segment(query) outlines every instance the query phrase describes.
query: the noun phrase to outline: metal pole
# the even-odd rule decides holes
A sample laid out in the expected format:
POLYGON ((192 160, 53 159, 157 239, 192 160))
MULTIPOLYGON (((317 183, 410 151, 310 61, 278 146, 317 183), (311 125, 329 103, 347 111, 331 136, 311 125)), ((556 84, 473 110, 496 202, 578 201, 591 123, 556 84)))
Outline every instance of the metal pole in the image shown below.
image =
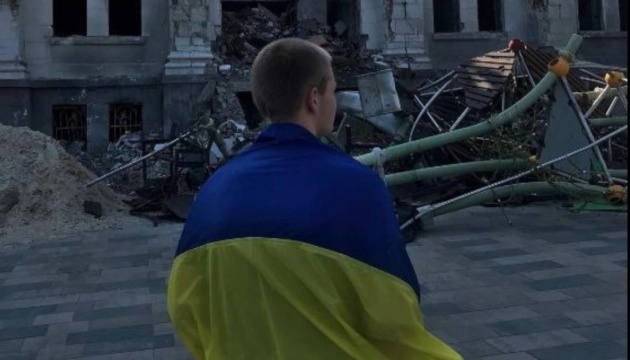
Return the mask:
MULTIPOLYGON (((561 78, 562 83, 564 87, 566 93, 570 100, 572 105, 578 116, 582 124, 583 129, 591 142, 595 142, 595 138, 591 130, 591 128, 587 120, 586 116, 582 114, 581 110, 571 91, 569 84, 566 78, 561 78)), ((612 178, 608 170, 606 163, 599 147, 595 147, 594 151, 597 157, 601 164, 603 170, 606 175, 609 184, 613 184, 612 178)), ((606 93, 609 88, 608 85, 602 94, 606 93)), ((595 102, 593 105, 595 106, 595 102)))
POLYGON ((520 51, 518 53, 519 59, 525 70, 527 74, 527 76, 532 86, 536 86, 536 84, 524 58, 524 57, 520 51))
POLYGON ((608 117, 611 116, 613 111, 619 100, 619 98, 617 97, 613 99, 610 106, 609 107, 605 115, 608 117))
POLYGON ((414 132, 417 125, 422 116, 428 111, 429 107, 441 93, 443 91, 457 78, 457 75, 455 75, 438 90, 431 98, 427 103, 425 107, 421 111, 414 122, 409 137, 409 141, 411 141, 413 137, 414 132))
POLYGON ((585 69, 579 68, 578 70, 583 73, 593 77, 593 78, 599 80, 597 81, 601 81, 602 76, 596 74, 592 72, 585 69))
POLYGON ((550 165, 563 160, 594 147, 621 133, 622 132, 627 130, 628 125, 624 126, 588 145, 546 162, 524 172, 488 185, 478 189, 443 202, 423 208, 424 212, 420 212, 401 226, 401 231, 423 216, 440 208, 451 204, 471 196, 521 178, 550 165))
MULTIPOLYGON (((454 92, 461 91, 464 89, 460 87, 456 88, 455 88, 444 91, 443 93, 450 93, 454 92)), ((433 92, 421 93, 420 92, 419 96, 424 97, 429 96, 433 96, 435 93, 435 91, 431 91, 433 92)))
POLYGON ((344 111, 342 119, 338 128, 334 135, 336 137, 338 137, 340 132, 345 125, 346 121, 348 117, 348 114, 345 112, 344 111))
POLYGON ((618 98, 620 102, 621 102, 623 106, 627 113, 628 109, 628 106, 627 101, 624 94, 623 95, 621 91, 619 91, 618 98))
MULTIPOLYGON (((430 112, 427 112, 427 114, 429 118, 437 129, 438 129, 438 131, 442 132, 443 130, 439 125, 435 119, 430 112)), ((418 107, 419 105, 421 111, 425 109, 423 108, 426 108, 425 104, 415 95, 414 96, 414 100, 418 103, 418 107)))
MULTIPOLYGON (((584 114, 584 118, 588 120, 589 117, 596 109, 601 103, 604 99, 607 93, 610 89, 611 88, 608 84, 596 99, 586 113, 584 114)), ((568 92, 570 92, 569 96, 572 97, 571 91, 568 92)), ((564 78, 562 80, 566 81, 564 78)))
POLYGON ((442 82, 450 77, 455 74, 455 71, 453 70, 448 73, 434 82, 430 82, 429 84, 424 86, 417 90, 417 92, 421 92, 422 91, 430 88, 433 87, 442 82))
POLYGON ((580 79, 584 81, 596 83, 601 85, 605 85, 607 84, 603 81, 598 79, 593 79, 589 77, 580 77, 580 79))
POLYGON ((191 135, 196 130, 192 130, 175 139, 165 145, 162 149, 156 150, 119 168, 94 180, 91 181, 84 186, 90 187, 112 176, 132 167, 137 164, 171 147, 183 139, 191 135))
POLYGON ((613 156, 612 143, 612 139, 609 139, 608 142, 608 157, 609 163, 612 163, 613 161, 613 156))
POLYGON ((467 107, 453 124, 450 128, 449 131, 452 131, 460 124, 470 111, 472 109, 469 107, 467 107))

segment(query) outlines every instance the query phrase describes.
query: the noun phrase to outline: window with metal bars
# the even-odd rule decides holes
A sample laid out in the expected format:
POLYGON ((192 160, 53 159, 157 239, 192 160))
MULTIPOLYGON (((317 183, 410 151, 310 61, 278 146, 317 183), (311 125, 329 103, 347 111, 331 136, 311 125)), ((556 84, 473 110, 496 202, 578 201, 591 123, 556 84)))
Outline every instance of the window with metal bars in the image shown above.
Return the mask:
POLYGON ((603 11, 602 0, 579 0, 578 3, 579 29, 582 31, 599 31, 604 30, 603 21, 603 11))
POLYGON ((87 109, 86 105, 54 105, 52 109, 53 113, 53 138, 70 142, 76 141, 87 142, 87 109))
POLYGON ((433 0, 434 29, 435 33, 442 33, 459 32, 461 29, 461 23, 459 7, 459 0, 433 0))
POLYGON ((110 104, 110 111, 109 134, 109 141, 114 142, 118 141, 122 135, 129 131, 130 132, 137 132, 142 131, 142 104, 133 103, 125 104, 110 104))

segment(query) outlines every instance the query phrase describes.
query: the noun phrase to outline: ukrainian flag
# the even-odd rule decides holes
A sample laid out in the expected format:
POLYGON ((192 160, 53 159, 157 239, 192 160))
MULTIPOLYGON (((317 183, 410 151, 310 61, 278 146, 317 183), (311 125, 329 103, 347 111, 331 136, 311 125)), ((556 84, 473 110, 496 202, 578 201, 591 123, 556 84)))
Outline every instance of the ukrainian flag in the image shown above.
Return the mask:
POLYGON ((251 148, 231 161, 214 174, 201 191, 191 211, 180 241, 169 280, 168 309, 176 331, 185 345, 197 360, 335 360, 339 359, 376 360, 462 359, 457 353, 426 330, 419 306, 419 284, 405 249, 389 194, 380 178, 350 157, 324 144, 301 127, 291 124, 275 124, 268 127, 251 148))

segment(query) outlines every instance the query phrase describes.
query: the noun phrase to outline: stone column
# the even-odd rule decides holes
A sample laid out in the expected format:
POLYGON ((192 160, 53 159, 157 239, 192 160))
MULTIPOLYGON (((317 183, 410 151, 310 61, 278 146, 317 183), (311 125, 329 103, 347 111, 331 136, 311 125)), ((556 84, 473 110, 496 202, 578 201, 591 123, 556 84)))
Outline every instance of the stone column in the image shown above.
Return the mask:
POLYGON ((424 0, 387 0, 385 7, 385 16, 388 36, 387 36, 383 51, 383 55, 393 60, 398 68, 407 68, 415 70, 427 69, 431 67, 431 62, 426 53, 425 38, 424 9, 424 0))
POLYGON ((87 36, 109 36, 109 0, 88 0, 87 5, 87 36))
POLYGON ((463 32, 478 32, 479 30, 478 12, 477 1, 472 1, 459 1, 460 21, 462 27, 461 30, 463 32))
POLYGON ((210 12, 220 10, 220 0, 170 0, 170 19, 172 48, 165 65, 165 75, 204 75, 212 71, 210 65, 213 58, 211 47, 212 38, 216 33, 215 25, 211 20, 210 12))
POLYGON ((21 35, 19 23, 19 8, 9 0, 0 0, 0 79, 23 79, 27 77, 27 71, 22 56, 22 52, 21 35))
POLYGON ((619 1, 627 1, 625 0, 602 0, 603 12, 603 16, 604 30, 608 32, 618 32, 621 30, 620 26, 621 22, 620 20, 619 5, 619 1))

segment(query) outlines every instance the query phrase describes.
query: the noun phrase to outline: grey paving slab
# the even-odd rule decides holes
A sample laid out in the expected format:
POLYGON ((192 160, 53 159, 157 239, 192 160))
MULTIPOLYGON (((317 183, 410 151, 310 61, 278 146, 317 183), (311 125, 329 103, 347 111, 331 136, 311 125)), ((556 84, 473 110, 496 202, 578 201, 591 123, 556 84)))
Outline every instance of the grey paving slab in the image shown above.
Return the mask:
POLYGON ((537 360, 556 360, 560 359, 583 360, 591 360, 595 359, 604 360, 609 360, 623 358, 627 357, 627 348, 613 341, 605 341, 601 342, 591 342, 567 345, 529 351, 537 360))
POLYGON ((499 349, 504 353, 522 352, 571 344, 584 343, 589 341, 587 339, 569 330, 564 329, 545 332, 534 333, 504 337, 492 339, 488 339, 487 342, 499 349))
MULTIPOLYGON (((552 204, 505 209, 513 223, 508 226, 498 208, 474 208, 439 217, 407 249, 423 288, 422 307, 426 323, 432 332, 459 350, 465 359, 506 360, 587 359, 594 360, 627 358, 627 221, 624 214, 571 214, 552 204)), ((166 283, 181 225, 162 224, 156 228, 148 226, 111 231, 98 231, 48 239, 33 239, 31 245, 6 246, 0 253, 0 359, 69 359, 100 360, 143 359, 191 360, 169 321, 166 305, 166 283)))
POLYGON ((519 335, 542 332, 556 330, 571 328, 581 326, 581 324, 574 320, 564 315, 552 315, 548 316, 541 316, 532 318, 515 320, 510 321, 498 322, 488 325, 490 329, 503 336, 510 335, 519 335))

